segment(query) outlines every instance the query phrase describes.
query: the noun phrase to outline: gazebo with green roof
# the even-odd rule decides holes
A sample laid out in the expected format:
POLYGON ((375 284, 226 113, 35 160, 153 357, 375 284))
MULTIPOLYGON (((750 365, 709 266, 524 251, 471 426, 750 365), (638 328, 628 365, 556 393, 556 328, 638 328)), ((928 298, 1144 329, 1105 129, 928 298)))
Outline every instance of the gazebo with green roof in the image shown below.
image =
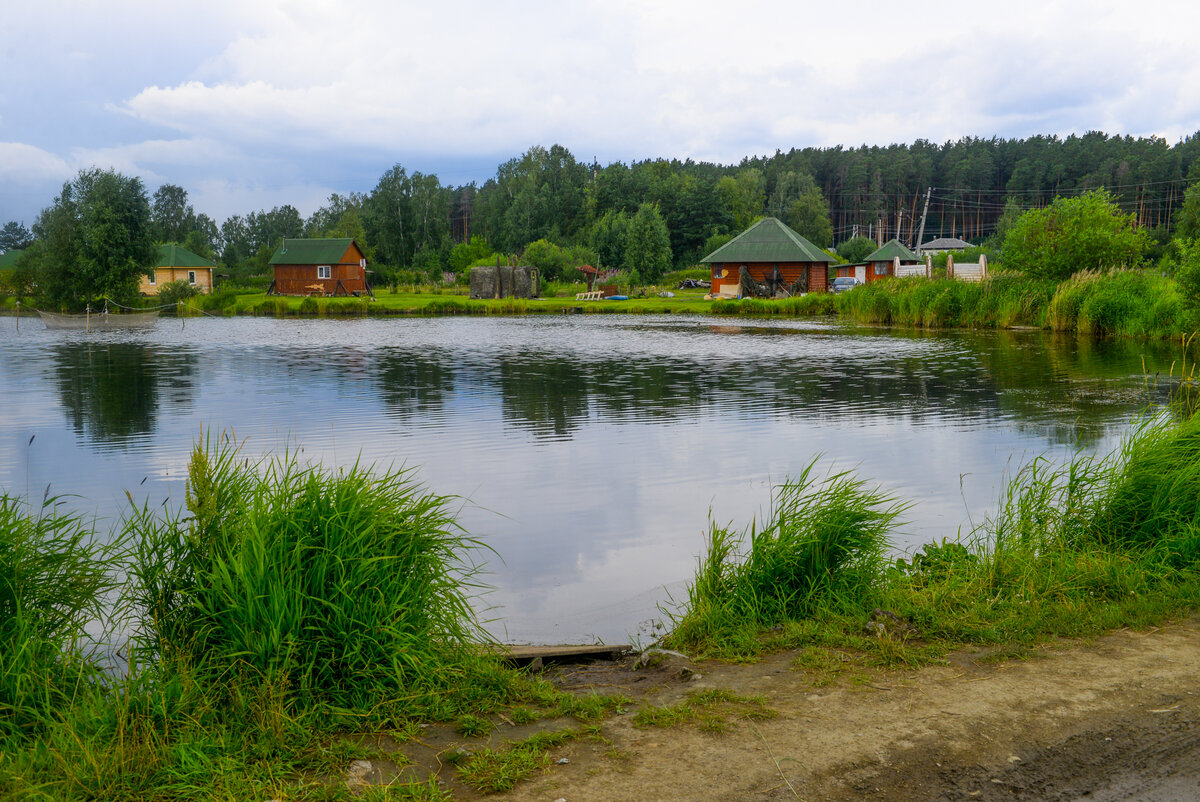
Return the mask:
POLYGON ((741 234, 699 261, 712 267, 712 295, 736 296, 755 295, 759 296, 788 295, 827 291, 828 267, 834 260, 824 251, 776 218, 766 216, 741 234))
POLYGON ((213 289, 213 273, 216 263, 197 254, 177 244, 161 244, 158 248, 155 264, 150 268, 150 275, 141 276, 139 291, 144 295, 157 295, 160 287, 170 282, 184 280, 202 293, 209 294, 213 289))

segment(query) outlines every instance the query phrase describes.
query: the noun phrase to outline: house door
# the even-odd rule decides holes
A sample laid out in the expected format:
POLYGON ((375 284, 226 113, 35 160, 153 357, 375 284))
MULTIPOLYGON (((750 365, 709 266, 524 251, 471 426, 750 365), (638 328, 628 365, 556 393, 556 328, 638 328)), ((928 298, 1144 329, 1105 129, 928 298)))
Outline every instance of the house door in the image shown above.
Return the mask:
POLYGON ((854 267, 854 277, 861 283, 866 283, 867 277, 867 267, 863 265, 854 267))

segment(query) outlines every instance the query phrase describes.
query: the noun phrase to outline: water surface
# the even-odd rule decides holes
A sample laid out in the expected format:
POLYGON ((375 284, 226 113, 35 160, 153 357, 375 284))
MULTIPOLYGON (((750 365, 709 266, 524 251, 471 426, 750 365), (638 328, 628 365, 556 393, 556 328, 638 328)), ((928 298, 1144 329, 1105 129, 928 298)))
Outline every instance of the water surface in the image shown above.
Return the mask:
POLYGON ((695 566, 708 518, 742 525, 768 504, 770 485, 818 460, 820 471, 847 468, 914 504, 897 539, 902 550, 970 528, 992 505, 1006 473, 1039 454, 1062 461, 1076 448, 1107 451, 1152 396, 1145 376, 1170 370, 1169 346, 1121 341, 1081 341, 1034 332, 922 333, 856 328, 832 321, 741 322, 698 317, 574 316, 558 317, 350 320, 164 319, 150 332, 50 332, 33 320, 0 319, 0 489, 40 500, 45 491, 72 496, 66 503, 111 522, 121 515, 128 491, 139 503, 182 505, 187 458, 201 431, 233 431, 251 457, 291 449, 304 459, 342 466, 355 462, 411 466, 432 490, 466 498, 460 521, 502 558, 490 557, 488 581, 496 588, 481 604, 497 636, 516 641, 622 640, 649 631, 667 594, 679 595, 695 566))

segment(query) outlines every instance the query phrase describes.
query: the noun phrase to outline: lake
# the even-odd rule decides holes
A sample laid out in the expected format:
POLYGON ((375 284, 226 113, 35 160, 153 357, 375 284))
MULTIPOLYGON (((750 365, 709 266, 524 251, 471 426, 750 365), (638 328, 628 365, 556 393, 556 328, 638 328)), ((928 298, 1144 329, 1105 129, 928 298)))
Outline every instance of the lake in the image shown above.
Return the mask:
POLYGON ((409 465, 432 491, 465 499, 459 522, 492 548, 486 580, 495 589, 477 604, 495 636, 514 642, 557 643, 651 638, 660 603, 682 596, 703 545, 708 518, 743 526, 768 506, 771 486, 816 460, 820 471, 847 469, 913 504, 896 538, 898 551, 966 531, 992 508, 1007 475, 1038 455, 1060 462, 1076 450, 1111 451, 1135 414, 1157 397, 1152 374, 1168 374, 1174 352, 1165 344, 1082 340, 1036 332, 919 332, 858 328, 832 320, 749 321, 689 316, 586 315, 554 317, 329 320, 163 319, 151 332, 48 332, 37 319, 0 318, 0 491, 40 500, 47 489, 107 526, 124 513, 127 490, 138 503, 183 505, 187 458, 201 432, 233 432, 249 457, 290 450, 326 465, 409 465))

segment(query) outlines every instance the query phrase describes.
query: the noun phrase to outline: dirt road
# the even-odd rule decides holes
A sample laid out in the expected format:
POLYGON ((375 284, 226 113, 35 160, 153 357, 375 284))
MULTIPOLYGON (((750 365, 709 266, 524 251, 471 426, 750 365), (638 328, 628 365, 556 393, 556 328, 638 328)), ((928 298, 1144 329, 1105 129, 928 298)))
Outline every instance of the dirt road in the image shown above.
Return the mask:
MULTIPOLYGON (((779 715, 767 721, 739 720, 722 734, 708 734, 693 727, 635 728, 630 713, 606 721, 602 731, 608 742, 577 740, 552 755, 567 760, 498 799, 585 802, 592 800, 1054 800, 1200 800, 1200 620, 1192 619, 1148 632, 1119 632, 1090 643, 1059 643, 1037 650, 1031 659, 988 662, 983 652, 957 653, 946 666, 844 677, 825 687, 814 687, 811 674, 792 668, 793 654, 779 654, 752 666, 700 664, 698 681, 666 683, 645 695, 644 704, 668 704, 699 688, 722 688, 741 694, 763 694, 779 715)), ((604 685, 622 685, 623 678, 598 671, 574 677, 604 685)))

